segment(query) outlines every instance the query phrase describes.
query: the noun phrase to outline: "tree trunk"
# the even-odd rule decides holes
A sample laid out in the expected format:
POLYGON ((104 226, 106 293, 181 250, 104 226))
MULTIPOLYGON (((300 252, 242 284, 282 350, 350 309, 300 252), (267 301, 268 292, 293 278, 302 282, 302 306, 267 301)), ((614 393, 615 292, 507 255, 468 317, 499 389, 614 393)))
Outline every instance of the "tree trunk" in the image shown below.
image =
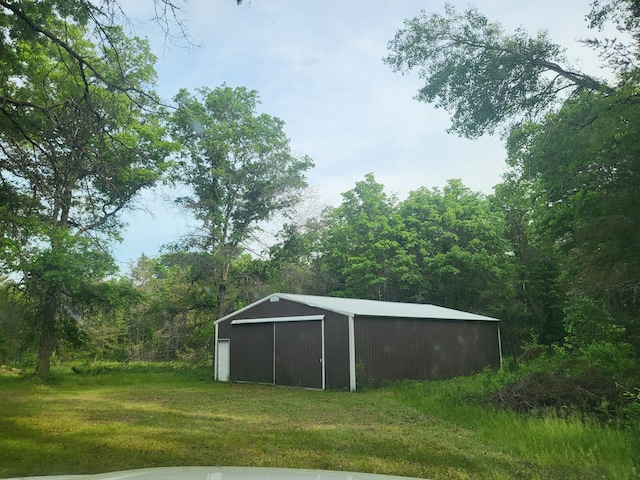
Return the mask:
POLYGON ((49 294, 46 299, 42 313, 40 336, 40 340, 38 352, 38 359, 36 373, 40 378, 45 378, 49 376, 51 358, 55 348, 55 320, 56 306, 55 297, 49 294))
POLYGON ((232 259, 231 261, 232 255, 226 255, 222 250, 213 253, 215 259, 216 254, 220 259, 219 274, 217 290, 218 300, 216 320, 220 318, 226 314, 227 292, 227 285, 232 259))
POLYGON ((217 319, 221 318, 225 315, 226 309, 227 293, 227 289, 226 278, 221 281, 218 287, 218 298, 217 319))

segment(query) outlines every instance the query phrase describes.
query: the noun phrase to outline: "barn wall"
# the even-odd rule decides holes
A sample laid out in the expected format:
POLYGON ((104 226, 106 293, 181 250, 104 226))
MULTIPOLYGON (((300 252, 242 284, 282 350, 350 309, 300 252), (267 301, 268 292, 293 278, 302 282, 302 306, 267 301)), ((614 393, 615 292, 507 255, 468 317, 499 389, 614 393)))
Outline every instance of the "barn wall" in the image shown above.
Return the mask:
POLYGON ((263 383, 273 383, 274 331, 272 322, 262 324, 242 324, 233 326, 233 334, 230 344, 230 380, 235 381, 243 381, 263 383))
POLYGON ((229 319, 219 323, 216 323, 216 326, 218 338, 225 339, 229 339, 231 336, 231 320, 229 319))
POLYGON ((330 312, 325 312, 325 357, 326 389, 348 389, 350 384, 349 369, 349 346, 348 317, 338 314, 330 312))
POLYGON ((296 316, 325 313, 317 308, 309 307, 303 304, 282 299, 276 302, 271 302, 268 299, 232 317, 233 320, 240 319, 248 319, 273 317, 296 316))
MULTIPOLYGON (((288 301, 281 300, 277 302, 271 302, 267 300, 248 309, 230 317, 224 321, 217 324, 219 338, 231 338, 233 329, 231 323, 233 320, 259 318, 289 316, 306 315, 309 310, 304 308, 304 305, 288 301)), ((314 312, 318 313, 318 309, 314 309, 314 312)))
POLYGON ((276 385, 300 386, 320 389, 324 387, 323 376, 322 353, 322 333, 323 321, 318 320, 310 321, 286 322, 279 322, 275 324, 275 381, 276 385))
POLYGON ((399 380, 403 379, 422 380, 444 378, 475 373, 487 366, 500 367, 500 357, 498 337, 498 322, 463 321, 387 318, 355 317, 355 328, 356 362, 360 364, 366 379, 374 384, 379 385, 386 380, 399 380))
MULTIPOLYGON (((231 325, 232 320, 311 315, 324 315, 325 347, 324 367, 325 375, 325 388, 334 389, 349 388, 348 324, 346 316, 337 314, 288 300, 281 299, 277 302, 265 301, 237 314, 218 324, 218 337, 230 339, 231 380, 273 383, 274 357, 274 323, 239 324, 231 325)), ((316 388, 323 388, 321 373, 322 369, 319 332, 319 321, 277 323, 276 328, 275 383, 279 385, 300 385, 316 388)))

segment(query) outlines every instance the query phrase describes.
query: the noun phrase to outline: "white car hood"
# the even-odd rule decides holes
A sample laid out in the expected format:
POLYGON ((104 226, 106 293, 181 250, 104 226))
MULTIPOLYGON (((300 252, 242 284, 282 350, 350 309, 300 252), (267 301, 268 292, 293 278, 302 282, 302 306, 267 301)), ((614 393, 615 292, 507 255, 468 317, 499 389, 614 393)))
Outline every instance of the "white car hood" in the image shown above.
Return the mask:
POLYGON ((192 467, 172 467, 140 469, 87 475, 59 475, 51 476, 19 477, 23 480, 123 480, 131 479, 140 480, 294 480, 298 479, 305 480, 406 480, 410 477, 352 472, 277 468, 243 467, 209 467, 196 466, 192 467))

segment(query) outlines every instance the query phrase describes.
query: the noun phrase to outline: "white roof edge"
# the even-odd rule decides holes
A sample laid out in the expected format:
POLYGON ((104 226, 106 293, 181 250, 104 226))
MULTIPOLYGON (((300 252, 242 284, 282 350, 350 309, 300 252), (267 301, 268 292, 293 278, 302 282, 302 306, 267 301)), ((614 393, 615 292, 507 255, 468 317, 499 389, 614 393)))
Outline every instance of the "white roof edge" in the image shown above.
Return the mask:
POLYGON ((319 314, 317 315, 302 315, 279 317, 271 317, 244 319, 240 319, 232 320, 231 323, 232 325, 237 324, 244 324, 267 323, 294 322, 299 321, 317 321, 324 320, 325 314, 319 314))
POLYGON ((215 325, 226 320, 231 317, 243 312, 272 298, 273 297, 279 297, 283 294, 275 293, 268 296, 258 300, 240 309, 230 313, 222 317, 214 322, 215 325))
POLYGON ((277 298, 281 298, 290 301, 304 304, 311 307, 324 309, 335 313, 347 316, 372 316, 406 318, 443 319, 448 320, 494 321, 499 322, 500 320, 496 318, 480 315, 430 304, 419 304, 396 302, 389 302, 361 299, 353 299, 338 297, 330 297, 281 293, 274 293, 225 316, 214 322, 217 324, 253 307, 261 303, 277 298))
MULTIPOLYGON (((325 309, 333 312, 334 313, 341 314, 347 316, 351 316, 357 314, 354 312, 338 309, 334 307, 320 303, 311 302, 307 301, 303 301, 304 304, 311 307, 325 309)), ((287 299, 291 301, 301 302, 301 298, 293 294, 277 294, 279 297, 287 299)), ((318 298, 324 298, 323 296, 318 298)), ((339 296, 335 298, 340 298, 339 296)))
POLYGON ((315 295, 301 295, 293 293, 279 293, 274 295, 295 302, 299 302, 312 307, 320 308, 331 311, 338 314, 352 316, 352 315, 390 317, 405 318, 427 318, 436 320, 440 319, 445 320, 478 320, 499 322, 501 319, 454 309, 426 303, 388 302, 380 300, 375 300, 339 297, 327 297, 315 295), (377 313, 368 313, 361 311, 340 309, 330 304, 334 300, 338 302, 344 301, 348 302, 369 303, 391 305, 395 308, 399 307, 420 308, 433 308, 437 310, 450 312, 463 315, 454 315, 461 318, 444 318, 437 316, 432 316, 424 315, 419 317, 414 315, 408 316, 395 311, 389 314, 377 313), (311 299, 319 301, 308 301, 311 299))

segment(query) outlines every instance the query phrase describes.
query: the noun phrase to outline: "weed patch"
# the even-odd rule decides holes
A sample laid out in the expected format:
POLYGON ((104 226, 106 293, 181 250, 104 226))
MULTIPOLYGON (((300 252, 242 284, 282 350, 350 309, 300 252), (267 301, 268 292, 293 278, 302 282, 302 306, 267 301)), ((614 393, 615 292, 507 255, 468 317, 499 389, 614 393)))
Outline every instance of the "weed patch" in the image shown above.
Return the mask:
POLYGON ((499 391, 493 397, 493 403, 501 407, 524 413, 551 412, 558 416, 585 415, 591 415, 601 421, 608 422, 614 421, 621 417, 621 412, 628 408, 632 400, 626 393, 628 389, 613 379, 594 372, 586 374, 573 376, 543 372, 535 372, 499 391))

